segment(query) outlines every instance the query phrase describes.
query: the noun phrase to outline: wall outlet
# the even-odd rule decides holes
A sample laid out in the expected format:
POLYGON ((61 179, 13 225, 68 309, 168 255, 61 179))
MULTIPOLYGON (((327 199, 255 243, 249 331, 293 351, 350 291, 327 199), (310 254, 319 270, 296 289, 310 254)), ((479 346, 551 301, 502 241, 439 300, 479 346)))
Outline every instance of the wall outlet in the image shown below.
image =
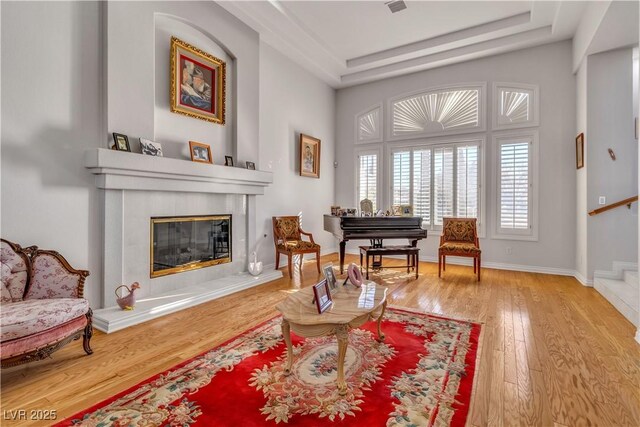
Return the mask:
POLYGON ((605 205, 606 203, 606 197, 604 196, 599 196, 599 205, 605 205))
POLYGON ((508 255, 512 254, 512 249, 511 247, 507 247, 505 250, 508 255))

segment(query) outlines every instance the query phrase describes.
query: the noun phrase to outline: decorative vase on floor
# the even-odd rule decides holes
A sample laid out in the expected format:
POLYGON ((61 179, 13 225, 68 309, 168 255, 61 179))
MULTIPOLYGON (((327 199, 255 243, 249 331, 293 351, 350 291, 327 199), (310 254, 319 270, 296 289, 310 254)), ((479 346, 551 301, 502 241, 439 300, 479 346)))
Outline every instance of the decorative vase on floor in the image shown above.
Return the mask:
POLYGON ((135 290, 140 288, 139 282, 135 282, 131 285, 131 289, 125 285, 118 286, 115 291, 116 297, 116 301, 119 306, 122 310, 133 310, 135 306, 136 299, 135 298, 135 290), (118 296, 118 289, 124 288, 127 290, 128 294, 121 297, 118 296))
POLYGON ((248 271, 254 276, 258 276, 263 270, 263 263, 257 261, 257 253, 253 251, 252 256, 252 260, 249 264, 248 267, 248 271))

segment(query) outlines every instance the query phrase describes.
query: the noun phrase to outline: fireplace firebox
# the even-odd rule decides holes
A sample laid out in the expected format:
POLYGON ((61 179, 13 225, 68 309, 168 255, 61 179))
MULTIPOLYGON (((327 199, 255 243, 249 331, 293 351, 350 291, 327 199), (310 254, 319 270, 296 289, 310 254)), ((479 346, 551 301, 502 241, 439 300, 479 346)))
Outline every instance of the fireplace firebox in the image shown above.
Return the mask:
POLYGON ((211 215, 207 216, 165 217, 151 217, 151 248, 150 277, 153 278, 230 262, 232 258, 231 243, 231 215, 211 215))

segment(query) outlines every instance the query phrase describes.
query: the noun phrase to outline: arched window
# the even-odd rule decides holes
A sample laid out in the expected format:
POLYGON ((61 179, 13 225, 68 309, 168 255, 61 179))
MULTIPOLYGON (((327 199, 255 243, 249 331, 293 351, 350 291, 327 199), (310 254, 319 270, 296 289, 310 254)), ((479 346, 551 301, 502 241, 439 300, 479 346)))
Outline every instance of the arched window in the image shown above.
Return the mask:
POLYGON ((356 116, 356 143, 365 143, 382 142, 382 105, 379 104, 356 116))
POLYGON ((422 136, 474 132, 485 130, 484 98, 485 84, 468 85, 433 89, 425 92, 421 92, 396 98, 390 101, 391 123, 390 140, 415 138, 422 136))

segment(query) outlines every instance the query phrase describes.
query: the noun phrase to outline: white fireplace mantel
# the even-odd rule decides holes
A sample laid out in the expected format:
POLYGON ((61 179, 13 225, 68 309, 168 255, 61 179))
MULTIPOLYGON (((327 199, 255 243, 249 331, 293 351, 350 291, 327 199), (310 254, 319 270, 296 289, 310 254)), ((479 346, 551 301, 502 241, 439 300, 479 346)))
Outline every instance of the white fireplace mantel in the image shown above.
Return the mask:
POLYGON ((193 162, 186 160, 149 156, 135 153, 98 148, 85 150, 84 159, 85 166, 92 173, 96 175, 96 186, 101 189, 157 191, 192 192, 231 194, 260 195, 264 194, 264 188, 273 182, 272 172, 262 171, 193 162))
POLYGON ((96 176, 95 185, 102 190, 103 204, 102 226, 103 256, 101 309, 94 309, 94 326, 105 332, 111 332, 213 299, 283 277, 281 271, 268 268, 258 277, 249 276, 244 263, 256 244, 256 195, 264 195, 264 189, 273 182, 272 173, 254 170, 193 162, 186 160, 150 156, 128 152, 95 148, 86 150, 84 156, 85 167, 96 176), (149 252, 148 221, 151 216, 199 214, 201 206, 211 207, 213 203, 217 213, 236 213, 241 220, 234 222, 234 227, 243 227, 241 233, 234 233, 233 256, 236 260, 214 268, 223 269, 208 273, 204 269, 153 279, 141 272, 140 266, 150 266, 149 252), (121 284, 140 280, 142 293, 134 312, 120 310, 116 305, 114 290, 121 284), (226 202, 229 198, 237 200, 241 196, 245 196, 243 203, 226 202))

